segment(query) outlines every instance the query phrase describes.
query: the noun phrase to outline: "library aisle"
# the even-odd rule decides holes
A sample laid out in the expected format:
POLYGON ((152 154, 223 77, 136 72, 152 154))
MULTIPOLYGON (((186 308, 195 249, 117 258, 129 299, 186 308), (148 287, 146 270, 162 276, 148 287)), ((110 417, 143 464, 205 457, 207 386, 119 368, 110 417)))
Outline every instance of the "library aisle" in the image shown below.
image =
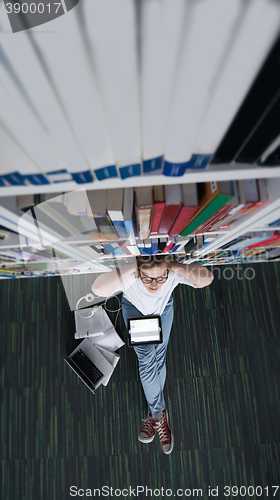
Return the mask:
MULTIPOLYGON (((62 500, 76 496, 94 496, 94 489, 105 487, 115 495, 124 498, 126 491, 120 494, 120 490, 143 486, 152 490, 153 497, 139 491, 138 498, 166 498, 183 489, 185 496, 208 498, 208 488, 218 488, 219 498, 231 488, 238 487, 238 498, 272 498, 280 476, 280 390, 280 321, 279 316, 280 266, 276 263, 218 266, 214 268, 215 279, 211 287, 197 290, 179 285, 175 290, 175 318, 168 351, 166 396, 175 442, 173 454, 168 456, 162 453, 158 439, 146 446, 138 442, 137 437, 145 412, 145 403, 138 377, 136 356, 126 345, 120 350, 121 359, 108 387, 100 387, 94 397, 65 364, 62 359, 75 347, 73 313, 69 308, 60 277, 0 281, 1 297, 5 297, 1 309, 1 412, 2 422, 1 445, 1 498, 8 500, 62 500), (193 492, 202 489, 202 495, 193 492), (166 491, 165 497, 157 492, 166 491)), ((119 315, 116 328, 121 337, 126 340, 123 322, 119 315)), ((110 300, 109 309, 116 308, 115 298, 110 300)), ((279 498, 279 491, 273 498, 279 498)))

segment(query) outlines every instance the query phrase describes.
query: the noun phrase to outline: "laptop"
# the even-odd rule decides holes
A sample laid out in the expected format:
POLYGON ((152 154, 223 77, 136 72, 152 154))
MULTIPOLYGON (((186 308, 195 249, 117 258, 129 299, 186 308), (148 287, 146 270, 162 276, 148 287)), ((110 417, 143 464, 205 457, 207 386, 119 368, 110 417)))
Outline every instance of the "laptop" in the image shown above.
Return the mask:
POLYGON ((160 316, 156 315, 146 315, 148 316, 132 317, 127 318, 128 326, 128 344, 130 347, 134 346, 138 346, 150 344, 161 344, 163 341, 162 335, 161 320, 160 316))
POLYGON ((84 339, 72 353, 66 358, 64 360, 76 374, 85 384, 94 395, 95 391, 99 386, 104 381, 112 374, 114 368, 101 353, 94 344, 91 343, 88 339, 84 339))

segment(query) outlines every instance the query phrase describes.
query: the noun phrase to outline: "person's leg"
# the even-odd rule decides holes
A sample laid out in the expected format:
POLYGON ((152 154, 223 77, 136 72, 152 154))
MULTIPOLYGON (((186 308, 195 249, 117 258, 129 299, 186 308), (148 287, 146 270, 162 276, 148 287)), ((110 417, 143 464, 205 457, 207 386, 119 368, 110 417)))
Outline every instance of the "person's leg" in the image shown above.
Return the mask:
MULTIPOLYGON (((148 412, 151 411, 152 415, 155 416, 160 415, 165 406, 165 405, 160 378, 158 371, 155 345, 150 344, 146 346, 138 346, 134 348, 138 358, 139 372, 142 385, 148 405, 148 412)), ((144 315, 132 304, 124 298, 122 300, 122 311, 124 320, 127 327, 127 317, 142 316, 144 315)))
POLYGON ((166 353, 173 321, 174 313, 173 301, 173 297, 171 296, 161 316, 161 321, 163 336, 163 343, 155 346, 157 364, 158 372, 160 379, 160 383, 163 390, 165 384, 166 376, 166 353))
MULTIPOLYGON (((166 352, 173 320, 173 299, 171 296, 161 316, 161 321, 163 336, 163 343, 158 345, 138 346, 134 348, 138 358, 140 378, 149 408, 155 420, 159 420, 165 407, 165 402, 163 392, 166 376, 166 352)), ((134 316, 144 316, 141 312, 127 300, 122 298, 122 309, 124 320, 127 326, 127 317, 134 316)))
MULTIPOLYGON (((154 438, 155 432, 158 432, 163 452, 167 454, 171 453, 173 449, 173 436, 169 428, 168 419, 168 415, 165 406, 163 391, 166 375, 166 368, 165 363, 167 347, 173 320, 173 300, 171 296, 161 316, 161 322, 163 334, 163 344, 157 345, 141 346, 133 347, 138 357, 139 369, 140 376, 149 409, 143 426, 138 436, 139 440, 144 443, 150 443, 154 438)), ((143 314, 128 301, 122 298, 122 309, 124 321, 127 327, 127 317, 134 316, 143 316, 143 314)))

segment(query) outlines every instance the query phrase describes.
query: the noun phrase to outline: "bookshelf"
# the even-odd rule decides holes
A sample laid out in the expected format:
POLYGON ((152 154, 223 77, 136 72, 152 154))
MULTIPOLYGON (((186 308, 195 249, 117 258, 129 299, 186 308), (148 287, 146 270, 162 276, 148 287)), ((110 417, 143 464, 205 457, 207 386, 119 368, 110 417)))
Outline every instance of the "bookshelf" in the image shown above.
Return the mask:
MULTIPOLYGON (((215 0, 193 0, 173 2, 158 0, 138 2, 134 0, 117 5, 113 0, 109 0, 106 9, 102 1, 82 0, 68 13, 41 27, 39 33, 30 29, 28 33, 12 34, 3 1, 0 7, 2 29, 11 36, 2 37, 0 53, 0 85, 3 98, 0 104, 0 201, 26 194, 54 194, 58 192, 72 192, 82 188, 92 191, 109 189, 256 179, 266 179, 269 201, 253 212, 235 222, 225 230, 219 230, 217 238, 187 260, 192 263, 247 232, 266 230, 269 223, 280 218, 280 163, 277 159, 280 138, 278 129, 280 33, 280 3, 276 0, 231 0, 227 2, 215 0), (170 176, 175 166, 181 174, 170 176), (200 161, 204 168, 197 168, 200 161)), ((80 263, 90 257, 83 248, 52 240, 57 251, 65 252, 73 263, 80 263)), ((29 242, 13 234, 0 241, 0 249, 5 250, 28 246, 29 242)), ((95 255, 98 270, 107 270, 101 263, 110 258, 95 255)))

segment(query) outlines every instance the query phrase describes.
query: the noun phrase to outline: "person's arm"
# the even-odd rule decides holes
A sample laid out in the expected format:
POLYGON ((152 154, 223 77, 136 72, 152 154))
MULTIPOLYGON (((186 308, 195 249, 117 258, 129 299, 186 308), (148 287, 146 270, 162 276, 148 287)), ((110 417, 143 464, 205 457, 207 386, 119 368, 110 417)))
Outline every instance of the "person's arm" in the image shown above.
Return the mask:
POLYGON ((210 285, 214 278, 214 275, 205 267, 200 265, 190 264, 181 264, 176 262, 172 264, 171 269, 175 272, 181 275, 195 285, 195 287, 200 288, 210 285))
POLYGON ((92 286, 92 290, 94 294, 103 297, 107 297, 111 295, 111 294, 124 279, 137 270, 136 261, 134 263, 123 267, 120 269, 115 270, 108 273, 107 272, 100 275, 95 281, 92 286))

